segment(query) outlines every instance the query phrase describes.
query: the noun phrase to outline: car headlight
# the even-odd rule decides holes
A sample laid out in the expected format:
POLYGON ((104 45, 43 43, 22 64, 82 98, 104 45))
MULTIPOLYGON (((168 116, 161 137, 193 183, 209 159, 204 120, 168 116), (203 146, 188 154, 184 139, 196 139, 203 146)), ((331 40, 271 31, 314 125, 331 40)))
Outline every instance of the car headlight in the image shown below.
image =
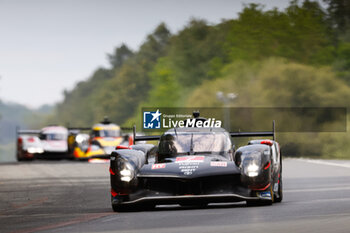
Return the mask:
POLYGON ((44 152, 42 148, 30 147, 27 149, 27 152, 32 154, 37 153, 43 153, 44 152))
POLYGON ((86 140, 86 139, 83 135, 79 134, 78 134, 75 139, 75 141, 79 144, 80 144, 86 140))
POLYGON ((250 163, 246 168, 245 171, 246 175, 250 177, 254 177, 258 176, 259 172, 259 167, 258 165, 254 163, 250 163))
POLYGON ((129 182, 133 179, 135 175, 134 174, 134 169, 132 165, 127 161, 125 159, 119 158, 117 161, 117 172, 119 173, 121 181, 129 182))

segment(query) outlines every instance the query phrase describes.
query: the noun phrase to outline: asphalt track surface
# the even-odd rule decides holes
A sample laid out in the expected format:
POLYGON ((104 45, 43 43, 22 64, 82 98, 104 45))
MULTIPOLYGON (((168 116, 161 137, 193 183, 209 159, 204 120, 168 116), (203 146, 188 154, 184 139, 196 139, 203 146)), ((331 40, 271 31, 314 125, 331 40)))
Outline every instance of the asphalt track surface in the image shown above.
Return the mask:
POLYGON ((285 159, 283 173, 285 197, 282 203, 277 203, 271 206, 255 207, 247 207, 244 202, 215 205, 210 205, 206 208, 184 208, 177 206, 160 206, 153 210, 149 211, 114 213, 110 206, 109 179, 108 164, 95 164, 70 161, 40 161, 5 164, 0 165, 0 232, 19 232, 23 233, 34 232, 163 232, 270 232, 350 232, 350 161, 325 161, 285 159))

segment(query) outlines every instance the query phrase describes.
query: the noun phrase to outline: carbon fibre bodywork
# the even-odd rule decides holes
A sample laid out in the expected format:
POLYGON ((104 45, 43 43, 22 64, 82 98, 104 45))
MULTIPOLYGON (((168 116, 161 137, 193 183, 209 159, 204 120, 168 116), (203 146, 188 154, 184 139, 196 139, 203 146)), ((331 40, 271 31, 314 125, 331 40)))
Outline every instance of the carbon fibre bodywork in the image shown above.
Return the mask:
MULTIPOLYGON (((272 148, 274 141, 270 140, 268 145, 264 141, 239 148, 235 154, 229 133, 221 128, 179 128, 174 130, 169 130, 161 136, 158 146, 147 144, 132 145, 129 149, 116 150, 111 153, 110 168, 112 206, 115 211, 138 204, 156 205, 161 204, 201 205, 211 203, 245 201, 249 203, 259 203, 270 204, 274 201, 275 197, 280 198, 282 191, 277 188, 281 180, 281 166, 274 161, 275 156, 280 158, 280 154, 274 156, 272 148), (165 159, 160 154, 163 149, 164 135, 172 135, 177 139, 184 135, 190 143, 190 150, 187 154, 179 150, 179 143, 173 142, 177 149, 175 154, 168 153, 165 159), (223 144, 224 151, 215 151, 215 147, 208 147, 207 142, 203 143, 203 134, 208 141, 208 136, 214 134, 216 138, 209 138, 215 141, 214 145, 223 144), (197 144, 204 148, 213 148, 213 151, 195 151, 197 144), (217 135, 224 135, 218 141, 217 135), (196 138, 192 135, 202 135, 196 138)), ((138 140, 145 140, 144 136, 138 140)))

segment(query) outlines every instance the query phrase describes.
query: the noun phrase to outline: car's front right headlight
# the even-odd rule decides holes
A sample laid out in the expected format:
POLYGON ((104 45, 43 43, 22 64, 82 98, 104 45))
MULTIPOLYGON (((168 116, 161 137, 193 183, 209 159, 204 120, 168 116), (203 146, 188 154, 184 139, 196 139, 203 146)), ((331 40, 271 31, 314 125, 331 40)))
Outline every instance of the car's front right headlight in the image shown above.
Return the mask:
POLYGON ((27 149, 28 153, 34 154, 35 153, 42 153, 45 151, 43 149, 38 147, 39 148, 34 147, 30 147, 27 149))
POLYGON ((248 164, 246 168, 245 169, 245 174, 250 177, 254 177, 258 176, 259 172, 259 166, 255 163, 254 162, 249 164, 248 164))
POLYGON ((135 176, 135 172, 133 167, 129 162, 122 158, 118 158, 117 161, 117 172, 119 173, 121 181, 128 182, 130 182, 135 176))

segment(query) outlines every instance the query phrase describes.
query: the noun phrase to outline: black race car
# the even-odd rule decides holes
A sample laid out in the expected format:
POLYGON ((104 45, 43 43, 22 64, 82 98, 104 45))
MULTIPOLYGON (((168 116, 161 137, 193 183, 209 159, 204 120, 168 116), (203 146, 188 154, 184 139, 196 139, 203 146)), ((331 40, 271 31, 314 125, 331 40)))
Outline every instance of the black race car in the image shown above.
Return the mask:
POLYGON ((273 140, 251 140, 247 146, 240 147, 236 150, 230 137, 251 137, 258 136, 274 138, 274 130, 270 132, 248 132, 230 133, 222 128, 174 128, 159 136, 135 136, 134 141, 159 140, 158 146, 147 144, 136 144, 124 149, 118 149, 112 152, 110 162, 111 196, 113 211, 130 210, 136 207, 153 207, 159 204, 197 205, 202 206, 211 203, 246 201, 248 205, 270 204, 282 201, 282 161, 278 143, 273 140))

